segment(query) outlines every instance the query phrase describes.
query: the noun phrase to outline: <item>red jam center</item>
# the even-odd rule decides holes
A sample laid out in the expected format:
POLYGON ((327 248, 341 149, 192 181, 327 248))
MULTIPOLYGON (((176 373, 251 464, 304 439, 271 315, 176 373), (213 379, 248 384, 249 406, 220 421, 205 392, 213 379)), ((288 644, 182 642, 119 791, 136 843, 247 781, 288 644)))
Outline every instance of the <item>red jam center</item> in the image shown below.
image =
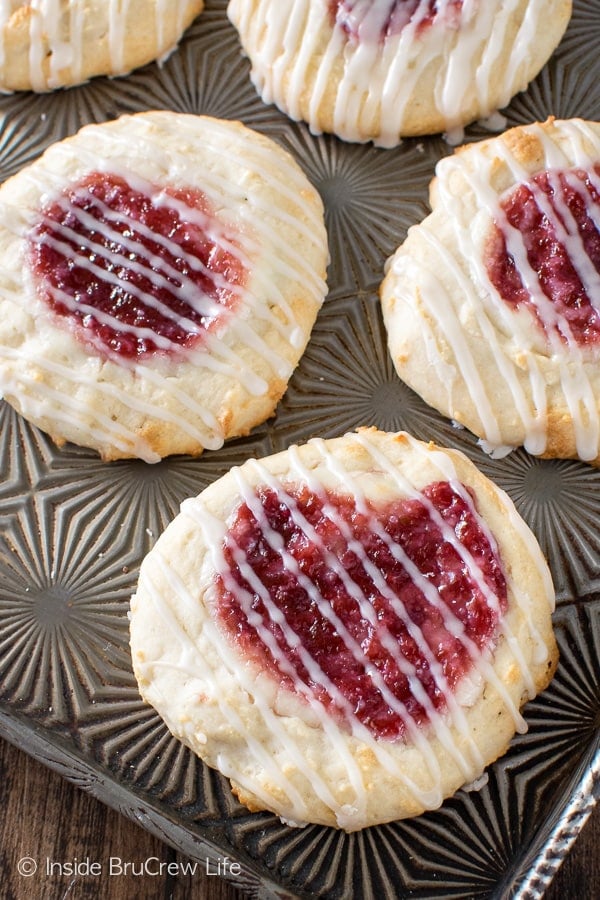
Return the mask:
POLYGON ((549 308, 535 300, 535 292, 525 286, 518 262, 507 248, 506 226, 496 226, 489 247, 487 266, 490 279, 505 302, 514 307, 524 307, 530 310, 546 333, 555 332, 563 340, 574 341, 582 345, 596 343, 600 338, 600 292, 594 283, 600 276, 600 166, 590 172, 579 169, 564 171, 544 171, 511 191, 501 204, 507 223, 518 232, 524 254, 537 280, 536 289, 553 305, 549 308))
POLYGON ((498 555, 480 526, 471 505, 448 482, 435 482, 423 490, 423 499, 405 499, 360 512, 351 498, 328 493, 316 494, 301 486, 279 493, 269 488, 259 489, 260 522, 245 502, 238 506, 223 549, 231 577, 219 580, 218 619, 246 655, 272 674, 286 689, 298 691, 303 686, 342 722, 353 715, 376 736, 392 740, 405 734, 407 714, 419 724, 428 722, 428 712, 412 690, 417 680, 434 708, 442 712, 447 707, 448 693, 474 665, 465 645, 469 641, 481 649, 494 643, 498 621, 507 604, 506 586, 498 555), (410 564, 418 569, 438 600, 433 604, 411 575, 410 564), (460 543, 475 561, 480 573, 472 571, 456 548, 460 543), (451 540, 441 532, 438 515, 452 532, 451 540), (297 645, 288 639, 292 632, 298 637, 297 645), (437 666, 444 678, 434 675, 437 666), (491 604, 488 589, 496 599, 491 604))
POLYGON ((136 360, 155 353, 178 353, 194 346, 236 304, 232 286, 244 284, 245 274, 239 258, 211 237, 219 226, 206 198, 200 191, 150 188, 148 193, 138 190, 116 175, 91 173, 41 209, 41 219, 29 236, 29 258, 39 294, 54 312, 72 326, 78 336, 106 354, 136 360))
POLYGON ((417 15, 417 33, 421 33, 437 19, 443 16, 446 25, 457 27, 464 0, 329 0, 331 20, 347 33, 352 40, 363 42, 378 42, 398 33, 417 15))

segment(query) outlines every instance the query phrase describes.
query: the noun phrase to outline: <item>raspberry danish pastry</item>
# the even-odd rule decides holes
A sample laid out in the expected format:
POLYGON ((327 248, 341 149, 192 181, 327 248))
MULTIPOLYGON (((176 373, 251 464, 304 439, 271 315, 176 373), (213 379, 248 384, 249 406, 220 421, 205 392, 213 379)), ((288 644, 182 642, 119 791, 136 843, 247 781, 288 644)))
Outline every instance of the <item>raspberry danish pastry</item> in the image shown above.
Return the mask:
POLYGON ((312 441, 267 458, 245 462, 186 502, 143 562, 131 614, 131 643, 134 669, 143 696, 156 708, 173 734, 231 780, 235 794, 252 810, 270 809, 290 824, 320 823, 349 831, 434 809, 463 784, 472 782, 505 750, 515 731, 526 730, 520 706, 549 683, 558 657, 550 619, 554 596, 548 569, 536 541, 506 495, 488 481, 462 454, 419 442, 408 435, 364 429, 338 439, 312 441))
POLYGON ((458 129, 503 107, 536 76, 560 41, 571 16, 571 0, 293 0, 229 0, 228 12, 251 64, 251 79, 264 102, 275 104, 292 119, 306 121, 314 132, 330 132, 347 141, 363 142, 370 140, 383 147, 395 146, 403 136, 430 134, 458 129))
POLYGON ((156 59, 164 58, 176 46, 185 30, 203 9, 204 0, 25 0, 5 0, 0 6, 0 90, 6 92, 26 90, 41 92, 79 84, 96 75, 123 75, 156 59))
POLYGON ((67 440, 95 449, 106 459, 136 456, 151 462, 174 453, 196 454, 222 445, 225 439, 244 434, 272 414, 302 353, 326 291, 327 242, 321 199, 292 157, 272 141, 239 123, 169 112, 147 112, 84 128, 75 136, 51 146, 41 158, 3 184, 0 195, 0 392, 22 415, 61 443, 67 440))
POLYGON ((431 214, 410 230, 406 240, 389 262, 380 291, 391 353, 400 377, 436 409, 470 429, 492 450, 523 445, 530 453, 543 457, 576 458, 598 465, 600 454, 600 124, 576 120, 551 120, 508 130, 504 135, 466 147, 439 163, 431 190, 431 214))

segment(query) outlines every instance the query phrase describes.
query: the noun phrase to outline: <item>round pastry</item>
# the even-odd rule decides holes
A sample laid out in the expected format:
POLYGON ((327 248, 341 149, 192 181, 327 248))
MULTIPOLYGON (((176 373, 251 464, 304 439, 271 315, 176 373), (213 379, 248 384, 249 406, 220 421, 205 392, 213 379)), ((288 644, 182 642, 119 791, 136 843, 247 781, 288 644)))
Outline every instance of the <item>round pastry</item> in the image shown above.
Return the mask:
POLYGON ((6 92, 29 90, 41 92, 79 84, 96 75, 122 75, 151 61, 164 58, 174 49, 185 30, 203 9, 203 0, 54 0, 5 0, 0 6, 0 90, 6 92))
POLYGON ((472 782, 506 749, 515 731, 526 730, 520 706, 549 683, 558 657, 551 622, 554 595, 548 569, 536 541, 507 496, 485 478, 464 455, 419 442, 405 433, 391 434, 365 429, 333 440, 315 440, 261 460, 250 460, 219 479, 183 507, 143 562, 131 612, 131 644, 134 669, 142 695, 158 711, 174 735, 231 780, 234 792, 253 811, 269 809, 293 826, 316 822, 350 831, 434 809, 461 786, 472 782))
POLYGON ((400 377, 430 404, 480 437, 485 448, 499 453, 521 444, 534 455, 600 462, 600 125, 579 120, 553 121, 515 128, 496 138, 467 146, 438 164, 431 191, 431 214, 410 230, 405 242, 388 262, 381 298, 391 354, 400 377))
POLYGON ((272 414, 303 351, 326 292, 327 241, 321 199, 290 155, 269 139, 238 123, 169 112, 147 112, 84 128, 75 136, 56 144, 0 188, 0 393, 23 416, 61 443, 67 440, 95 449, 106 459, 136 456, 151 462, 173 453, 195 454, 221 446, 225 439, 244 434, 272 414))
POLYGON ((572 0, 296 0, 292 5, 276 0, 230 0, 227 14, 239 33, 242 46, 251 63, 251 79, 264 102, 275 104, 292 119, 306 121, 314 133, 330 132, 347 141, 372 141, 385 148, 397 145, 402 137, 456 130, 503 107, 536 76, 560 41, 571 16, 572 0))

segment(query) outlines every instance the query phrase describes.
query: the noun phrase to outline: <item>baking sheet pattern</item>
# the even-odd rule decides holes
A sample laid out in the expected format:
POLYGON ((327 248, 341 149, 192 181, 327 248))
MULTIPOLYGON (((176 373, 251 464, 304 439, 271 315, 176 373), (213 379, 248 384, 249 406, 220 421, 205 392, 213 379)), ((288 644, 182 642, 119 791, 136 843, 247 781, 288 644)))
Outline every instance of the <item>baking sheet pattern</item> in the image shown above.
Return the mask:
MULTIPOLYGON (((245 866, 239 886, 263 896, 348 898, 540 896, 600 792, 600 472, 575 461, 540 461, 519 450, 498 461, 486 456, 469 433, 454 426, 429 408, 397 378, 387 351, 377 294, 385 260, 427 210, 427 189, 437 159, 453 150, 441 137, 408 140, 395 150, 345 144, 330 136, 314 136, 257 99, 223 0, 212 0, 169 60, 118 79, 97 79, 87 85, 43 96, 27 94, 0 97, 0 180, 14 174, 53 141, 75 132, 81 125, 144 109, 159 108, 239 119, 274 138, 293 154, 324 198, 330 246, 329 293, 307 349, 274 418, 249 435, 199 459, 175 458, 150 466, 134 460, 103 465, 91 451, 69 445, 60 450, 0 401, 0 732, 187 853, 201 860, 211 853, 238 857, 245 866), (129 659, 127 611, 140 562, 182 502, 248 456, 262 456, 312 436, 337 436, 360 425, 409 431, 417 437, 460 448, 512 497, 549 558, 557 590, 556 628, 562 659, 551 687, 525 709, 530 732, 515 738, 507 755, 489 769, 487 783, 477 791, 460 791, 437 812, 349 835, 316 826, 293 830, 269 814, 250 814, 234 800, 226 780, 208 769, 170 737, 160 720, 139 698, 129 659)), ((550 114, 600 119, 600 0, 576 1, 573 19, 560 48, 535 82, 504 111, 508 125, 544 119, 550 114)), ((469 127, 464 140, 478 140, 490 134, 490 122, 469 127)))

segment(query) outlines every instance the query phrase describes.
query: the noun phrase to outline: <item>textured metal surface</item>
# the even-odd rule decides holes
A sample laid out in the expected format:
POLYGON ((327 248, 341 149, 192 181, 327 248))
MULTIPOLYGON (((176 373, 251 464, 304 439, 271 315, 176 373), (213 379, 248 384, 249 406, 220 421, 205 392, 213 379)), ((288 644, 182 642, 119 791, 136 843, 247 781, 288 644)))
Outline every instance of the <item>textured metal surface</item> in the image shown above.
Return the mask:
MULTIPOLYGON (((330 292, 306 352, 275 417, 248 437, 198 459, 176 458, 151 467, 135 461, 104 465, 90 452, 69 446, 60 451, 0 402, 0 733, 198 860, 218 853, 240 859, 246 871, 239 885, 267 897, 387 898, 536 897, 544 890, 600 792, 600 472, 577 462, 543 462, 519 451, 497 462, 485 456, 468 433, 453 428, 398 381, 387 352, 377 297, 383 262, 427 209, 427 187, 437 158, 452 151, 442 139, 409 140, 393 151, 343 144, 331 137, 315 137, 257 100, 222 0, 213 0, 188 33, 179 50, 161 67, 150 66, 126 78, 98 81, 44 97, 26 94, 0 98, 0 180, 8 177, 39 154, 44 147, 88 123, 143 109, 162 108, 240 119, 276 139, 292 152, 325 199, 331 251, 330 292), (507 756, 490 768, 488 782, 479 792, 460 792, 436 813, 347 835, 319 827, 291 830, 269 814, 251 815, 234 801, 227 783, 180 747, 138 696, 129 660, 127 612, 140 561, 182 502, 246 457, 270 453, 313 435, 332 436, 369 423, 388 430, 407 429, 417 436, 460 448, 511 495, 549 557, 559 598, 555 621, 562 659, 552 686, 526 709, 530 732, 515 739, 507 756)), ((508 125, 543 119, 550 114, 600 119, 600 0, 579 0, 566 38, 540 77, 507 111, 508 125)), ((465 138, 473 141, 488 133, 475 125, 465 138)))

